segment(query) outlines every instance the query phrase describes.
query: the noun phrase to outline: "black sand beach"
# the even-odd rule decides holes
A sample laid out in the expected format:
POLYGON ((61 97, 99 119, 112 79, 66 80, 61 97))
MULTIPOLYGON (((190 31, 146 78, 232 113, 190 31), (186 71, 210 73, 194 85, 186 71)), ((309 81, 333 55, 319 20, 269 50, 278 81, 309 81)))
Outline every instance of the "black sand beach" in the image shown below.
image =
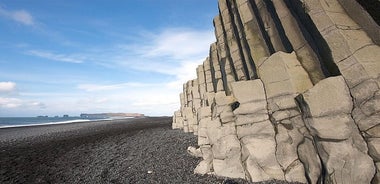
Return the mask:
POLYGON ((186 134, 178 130, 171 130, 171 117, 151 117, 147 118, 120 120, 76 123, 68 124, 0 129, 0 183, 131 183, 247 183, 243 181, 228 180, 211 176, 194 175, 193 170, 200 160, 189 156, 186 152, 186 147, 196 145, 196 138, 191 134, 186 134))

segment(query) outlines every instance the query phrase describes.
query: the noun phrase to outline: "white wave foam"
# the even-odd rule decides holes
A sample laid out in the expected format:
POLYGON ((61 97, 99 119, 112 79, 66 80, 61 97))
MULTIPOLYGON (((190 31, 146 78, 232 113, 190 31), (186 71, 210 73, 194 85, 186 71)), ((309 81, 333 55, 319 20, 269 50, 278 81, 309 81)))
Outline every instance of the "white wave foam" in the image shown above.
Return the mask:
POLYGON ((0 128, 6 128, 21 127, 38 126, 48 125, 61 124, 65 124, 81 122, 96 121, 103 120, 107 120, 105 119, 98 119, 94 120, 84 119, 76 119, 74 120, 63 121, 55 122, 49 122, 43 123, 31 124, 15 125, 9 125, 1 126, 0 124, 0 128))

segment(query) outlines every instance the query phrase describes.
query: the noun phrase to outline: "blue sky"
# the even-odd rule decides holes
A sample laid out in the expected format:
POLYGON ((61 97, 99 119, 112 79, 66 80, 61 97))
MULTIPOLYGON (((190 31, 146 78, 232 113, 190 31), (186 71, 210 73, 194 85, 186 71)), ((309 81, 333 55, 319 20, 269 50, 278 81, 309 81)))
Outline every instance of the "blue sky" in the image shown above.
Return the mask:
POLYGON ((179 106, 179 94, 182 89, 182 83, 196 77, 195 68, 208 56, 209 46, 215 40, 212 19, 217 13, 217 0, 78 0, 74 1, 56 0, 1 0, 0 8, 0 116, 5 117, 14 116, 61 115, 65 114, 76 115, 83 113, 112 112, 137 112, 149 115, 171 115, 179 106))

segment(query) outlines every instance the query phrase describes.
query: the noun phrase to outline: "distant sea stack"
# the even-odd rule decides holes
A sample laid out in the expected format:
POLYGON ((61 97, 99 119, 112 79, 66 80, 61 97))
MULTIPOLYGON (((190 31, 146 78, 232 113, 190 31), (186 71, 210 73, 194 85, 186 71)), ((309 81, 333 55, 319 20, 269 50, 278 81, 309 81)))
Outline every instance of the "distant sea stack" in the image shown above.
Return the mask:
POLYGON ((202 64, 197 67, 197 78, 189 81, 183 85, 183 91, 180 95, 181 107, 173 116, 173 128, 198 135, 198 149, 189 149, 193 154, 198 155, 203 159, 193 172, 201 174, 211 173, 221 176, 246 179, 255 182, 270 180, 285 180, 291 182, 314 183, 338 183, 351 184, 380 183, 380 29, 379 24, 380 1, 371 1, 367 4, 363 1, 345 0, 219 0, 219 14, 214 19, 216 42, 211 44, 209 55, 202 64))
POLYGON ((103 113, 87 114, 83 114, 85 113, 79 115, 81 116, 79 117, 84 118, 120 118, 137 117, 144 117, 144 114, 134 113, 103 113))

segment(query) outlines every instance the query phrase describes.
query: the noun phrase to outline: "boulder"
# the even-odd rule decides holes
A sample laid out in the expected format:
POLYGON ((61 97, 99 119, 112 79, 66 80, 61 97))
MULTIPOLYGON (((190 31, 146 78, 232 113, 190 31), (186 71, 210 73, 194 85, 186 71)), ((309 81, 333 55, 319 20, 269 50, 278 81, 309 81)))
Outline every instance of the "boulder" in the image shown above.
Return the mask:
POLYGON ((266 99, 264 88, 263 84, 262 84, 261 80, 251 80, 247 81, 243 81, 233 82, 231 84, 233 96, 236 98, 238 102, 242 104, 252 102, 261 101, 265 101, 266 99))
POLYGON ((196 167, 194 170, 194 173, 197 174, 206 175, 204 174, 210 173, 213 166, 212 165, 212 161, 202 160, 196 167))
POLYGON ((309 89, 313 86, 311 81, 307 74, 300 64, 295 53, 293 52, 290 54, 282 52, 276 52, 276 53, 267 58, 259 68, 259 72, 262 80, 264 84, 265 88, 266 95, 268 99, 279 96, 286 95, 290 95, 296 93, 301 93, 309 89), (289 80, 289 82, 285 83, 282 81, 286 81, 289 80))
POLYGON ((276 144, 274 138, 274 130, 272 136, 247 136, 242 138, 242 159, 245 160, 244 164, 250 177, 253 182, 257 182, 271 180, 275 179, 278 180, 285 180, 283 171, 280 166, 277 162, 275 154, 276 144))
POLYGON ((311 89, 302 94, 303 98, 298 97, 299 103, 306 119, 305 122, 309 130, 312 134, 316 142, 316 147, 322 161, 326 168, 325 182, 342 183, 369 183, 375 175, 375 168, 373 160, 368 155, 365 147, 365 143, 350 114, 353 106, 352 100, 347 86, 342 76, 327 78, 321 81, 311 89), (362 172, 357 172, 359 170, 362 172))
POLYGON ((219 138, 216 142, 212 144, 212 148, 213 158, 223 160, 227 158, 230 158, 240 155, 241 148, 240 147, 240 143, 236 136, 237 135, 227 135, 227 136, 219 138))
POLYGON ((307 104, 310 111, 310 115, 313 117, 318 117, 339 114, 350 114, 352 110, 353 104, 348 87, 347 86, 343 77, 339 76, 340 77, 331 77, 321 81, 316 85, 312 88, 303 94, 302 95, 307 104))
POLYGON ((187 149, 187 153, 194 157, 202 157, 202 153, 200 148, 196 148, 192 146, 189 146, 187 149))
POLYGON ((213 159, 213 163, 212 161, 214 171, 216 175, 224 177, 236 178, 240 178, 245 179, 245 172, 239 156, 234 156, 236 157, 228 158, 223 160, 217 159, 213 159))

